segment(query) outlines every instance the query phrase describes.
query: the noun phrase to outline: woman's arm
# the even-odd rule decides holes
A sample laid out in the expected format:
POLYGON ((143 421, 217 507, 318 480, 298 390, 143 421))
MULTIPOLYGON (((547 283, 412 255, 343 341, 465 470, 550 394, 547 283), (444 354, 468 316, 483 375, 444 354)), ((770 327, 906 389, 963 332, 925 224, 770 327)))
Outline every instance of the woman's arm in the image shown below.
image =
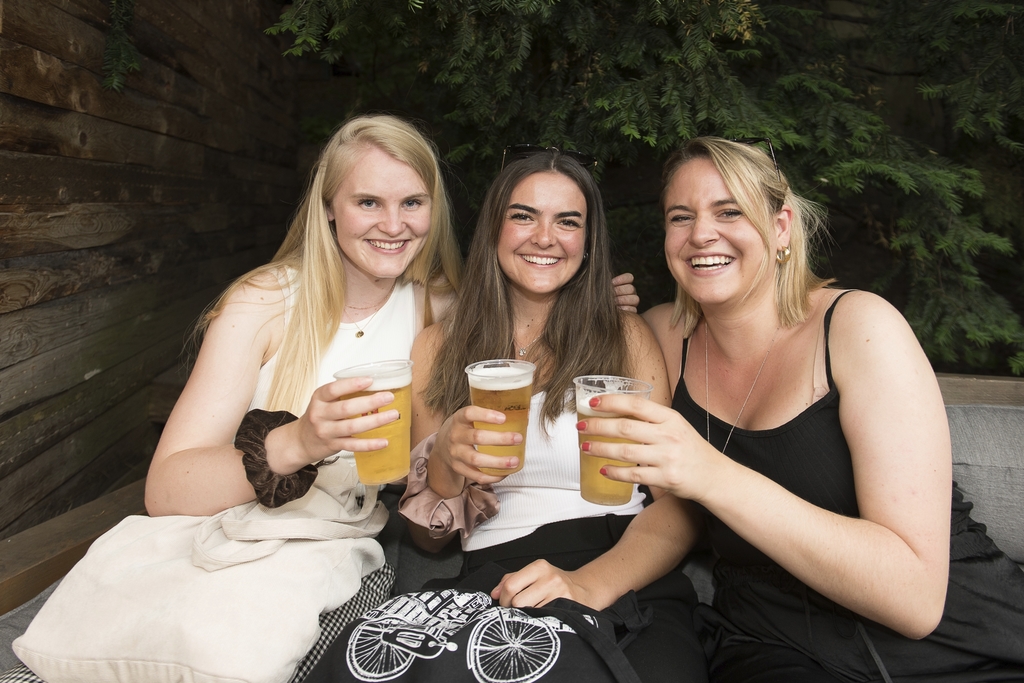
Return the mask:
POLYGON ((761 475, 728 459, 702 439, 679 414, 651 404, 612 397, 601 400, 601 410, 640 417, 647 423, 614 419, 588 421, 587 433, 622 436, 650 445, 638 446, 592 443, 594 453, 638 463, 648 467, 609 469, 611 478, 657 485, 703 505, 727 525, 813 589, 853 611, 915 639, 932 632, 942 615, 948 571, 951 468, 950 444, 942 399, 931 367, 904 318, 878 296, 854 292, 839 302, 832 320, 830 345, 834 380, 841 394, 840 420, 851 451, 860 518, 849 518, 814 506, 761 475))
MULTIPOLYGON (((444 498, 451 498, 460 494, 469 481, 485 484, 495 483, 503 478, 482 473, 479 468, 512 469, 518 465, 518 459, 487 455, 476 450, 475 445, 497 445, 506 446, 521 443, 525 436, 515 432, 500 432, 478 429, 474 425, 475 421, 502 425, 505 419, 504 413, 470 405, 462 408, 446 419, 426 405, 424 396, 433 371, 433 364, 443 339, 442 325, 433 325, 417 336, 413 346, 413 422, 411 443, 417 444, 435 431, 439 435, 431 452, 428 470, 430 487, 444 498)), ((464 375, 454 381, 469 381, 464 375)))
MULTIPOLYGON (((443 325, 436 324, 429 327, 416 337, 413 347, 412 424, 411 442, 418 445, 432 434, 438 433, 426 463, 426 487, 435 494, 429 500, 436 502, 435 497, 446 500, 459 499, 470 483, 489 484, 499 481, 504 477, 488 475, 480 471, 481 467, 513 469, 518 463, 517 458, 502 458, 477 452, 474 445, 511 445, 522 442, 526 435, 510 432, 498 432, 476 429, 474 422, 486 422, 501 424, 505 418, 503 413, 474 406, 465 406, 447 419, 426 405, 425 394, 433 373, 434 362, 444 338, 443 325)), ((426 527, 407 517, 410 534, 418 546, 430 552, 436 552, 445 546, 455 535, 455 530, 440 538, 431 537, 426 527)), ((463 375, 456 381, 468 381, 463 375)), ((401 509, 405 512, 405 497, 401 509)), ((410 478, 418 473, 413 471, 410 478)))
POLYGON ((682 325, 671 326, 671 318, 674 304, 668 303, 659 305, 647 310, 642 316, 650 327, 662 352, 665 363, 670 393, 674 395, 677 384, 681 376, 683 339, 682 325))
MULTIPOLYGON (((284 298, 280 288, 246 285, 236 290, 209 325, 193 371, 166 424, 150 466, 146 484, 146 505, 150 515, 209 515, 256 498, 245 474, 240 453, 233 445, 235 433, 252 400, 261 366, 277 351, 283 331, 284 298)), ((364 389, 371 383, 367 378, 335 381, 317 389, 301 419, 271 431, 266 440, 268 465, 278 474, 288 474, 341 450, 366 450, 383 446, 382 440, 353 439, 349 436, 398 418, 395 411, 358 417, 388 403, 391 393, 383 392, 350 401, 337 401, 339 397, 364 389)))
POLYGON ((596 559, 575 571, 563 571, 542 560, 535 561, 517 572, 505 575, 490 595, 502 605, 520 607, 541 606, 559 597, 565 597, 599 610, 608 607, 629 590, 639 590, 675 568, 694 545, 699 535, 698 518, 690 503, 669 495, 661 495, 634 518, 616 545, 596 559))
MULTIPOLYGON (((637 515, 617 544, 598 558, 573 572, 561 571, 543 560, 532 563, 520 571, 506 576, 491 595, 505 606, 539 606, 559 597, 567 597, 597 609, 603 609, 630 590, 639 590, 676 567, 696 541, 699 527, 695 513, 689 503, 652 487, 656 500, 637 515)), ((627 330, 633 377, 653 383, 651 400, 660 406, 668 406, 671 400, 661 351, 651 330, 638 316, 626 316, 627 330)))

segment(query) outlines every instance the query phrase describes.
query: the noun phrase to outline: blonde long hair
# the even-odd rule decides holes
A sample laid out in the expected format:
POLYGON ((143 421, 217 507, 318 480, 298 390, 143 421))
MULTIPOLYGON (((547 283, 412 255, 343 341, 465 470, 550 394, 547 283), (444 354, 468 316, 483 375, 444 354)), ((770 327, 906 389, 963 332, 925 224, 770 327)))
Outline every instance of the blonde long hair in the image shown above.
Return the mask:
POLYGON ((430 293, 444 293, 458 288, 462 262, 452 227, 451 209, 434 145, 410 123, 390 115, 357 116, 342 125, 326 143, 311 173, 309 184, 284 240, 271 262, 247 273, 234 282, 206 314, 200 326, 203 330, 221 311, 230 294, 245 284, 266 288, 291 269, 293 273, 290 284, 298 289, 277 356, 277 366, 269 389, 268 408, 302 414, 314 388, 320 359, 339 326, 345 305, 345 270, 337 240, 325 209, 362 153, 373 146, 413 168, 422 180, 431 198, 431 228, 421 249, 399 280, 426 287, 425 325, 431 324, 430 293))
MULTIPOLYGON (((743 213, 759 232, 765 249, 756 283, 775 262, 775 254, 770 253, 770 237, 776 217, 785 204, 793 210, 790 228, 790 258, 785 264, 777 264, 775 278, 775 302, 782 326, 790 327, 804 321, 809 313, 811 292, 832 282, 816 276, 810 268, 810 254, 824 228, 824 211, 821 206, 795 194, 771 157, 758 147, 715 137, 693 138, 671 155, 664 165, 661 202, 663 213, 666 208, 666 196, 668 188, 677 171, 686 163, 695 159, 707 159, 714 165, 743 213)), ((684 338, 691 335, 702 315, 701 306, 677 283, 674 307, 671 319, 672 327, 682 321, 684 338)))

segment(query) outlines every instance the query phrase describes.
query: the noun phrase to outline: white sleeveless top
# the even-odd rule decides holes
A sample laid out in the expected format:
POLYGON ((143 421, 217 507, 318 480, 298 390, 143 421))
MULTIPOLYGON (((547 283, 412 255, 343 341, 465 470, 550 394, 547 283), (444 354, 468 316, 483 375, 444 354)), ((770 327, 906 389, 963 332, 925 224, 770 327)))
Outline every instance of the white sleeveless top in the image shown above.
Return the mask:
POLYGON ((602 516, 607 514, 630 515, 639 513, 643 507, 644 496, 634 487, 632 499, 623 506, 604 506, 585 501, 580 494, 579 446, 575 412, 564 412, 549 426, 547 435, 542 428, 542 414, 545 392, 532 396, 526 439, 525 465, 523 469, 493 485, 500 502, 500 512, 475 528, 462 543, 464 550, 475 551, 527 536, 542 525, 572 519, 602 516))
MULTIPOLYGON (((367 316, 368 324, 341 323, 333 339, 324 354, 319 366, 316 383, 317 387, 333 381, 333 374, 339 370, 356 365, 378 361, 409 358, 417 326, 417 316, 414 287, 412 283, 397 284, 388 300, 374 315, 367 316), (359 338, 355 337, 361 326, 364 335, 359 338)), ((265 408, 277 361, 276 353, 259 371, 256 390, 249 409, 265 408)), ((281 282, 285 293, 285 324, 288 323, 297 292, 294 270, 289 269, 288 276, 291 282, 281 282)))

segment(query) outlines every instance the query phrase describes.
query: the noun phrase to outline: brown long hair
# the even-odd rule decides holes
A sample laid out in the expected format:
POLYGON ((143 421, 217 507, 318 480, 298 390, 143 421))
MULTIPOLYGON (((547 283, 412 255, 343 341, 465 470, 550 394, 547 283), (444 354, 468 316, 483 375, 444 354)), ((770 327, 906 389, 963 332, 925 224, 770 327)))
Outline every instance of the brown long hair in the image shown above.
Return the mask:
POLYGON ((586 199, 585 257, 578 271, 559 291, 538 344, 549 351, 540 360, 534 389, 547 392, 543 414, 551 422, 567 409, 566 398, 574 377, 585 374, 628 374, 629 359, 623 321, 614 301, 609 239, 601 196, 594 178, 576 161, 553 149, 509 162, 489 188, 480 213, 466 265, 463 283, 454 311, 444 323, 444 342, 440 345, 425 396, 427 406, 447 417, 469 402, 469 391, 464 368, 472 362, 509 356, 514 329, 509 280, 499 266, 497 247, 512 192, 525 178, 536 173, 556 172, 574 181, 586 199))

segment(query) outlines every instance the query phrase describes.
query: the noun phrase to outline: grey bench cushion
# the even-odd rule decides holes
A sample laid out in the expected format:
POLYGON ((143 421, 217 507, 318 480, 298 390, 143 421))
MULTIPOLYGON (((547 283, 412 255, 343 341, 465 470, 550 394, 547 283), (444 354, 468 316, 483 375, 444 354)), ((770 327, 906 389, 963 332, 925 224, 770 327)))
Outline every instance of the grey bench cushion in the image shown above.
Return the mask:
POLYGON ((994 406, 964 405, 947 407, 952 444, 954 478, 969 501, 974 503, 973 518, 987 526, 988 534, 1006 554, 1018 563, 1024 563, 1024 406, 994 406))

